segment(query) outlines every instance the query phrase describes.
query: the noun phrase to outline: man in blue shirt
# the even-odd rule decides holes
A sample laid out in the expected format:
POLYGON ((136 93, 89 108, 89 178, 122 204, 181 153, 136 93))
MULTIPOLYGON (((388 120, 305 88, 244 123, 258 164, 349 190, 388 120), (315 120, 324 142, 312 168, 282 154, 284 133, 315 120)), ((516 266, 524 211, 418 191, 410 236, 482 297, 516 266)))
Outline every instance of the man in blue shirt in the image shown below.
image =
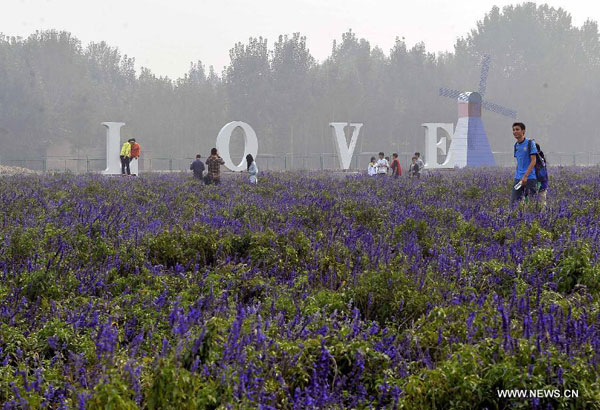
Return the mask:
POLYGON ((514 146, 514 156, 517 160, 517 164, 512 191, 511 203, 517 202, 524 196, 526 197, 535 195, 537 183, 535 169, 536 157, 537 151, 535 142, 529 139, 525 138, 525 131, 526 127, 523 123, 515 122, 512 128, 516 142, 514 146), (514 189, 516 185, 519 189, 514 189), (518 187, 519 183, 522 186, 518 187))
POLYGON ((198 154, 196 156, 196 160, 190 164, 190 170, 192 170, 194 174, 194 177, 200 180, 204 179, 203 178, 203 174, 205 169, 204 163, 201 160, 201 156, 202 155, 198 154))

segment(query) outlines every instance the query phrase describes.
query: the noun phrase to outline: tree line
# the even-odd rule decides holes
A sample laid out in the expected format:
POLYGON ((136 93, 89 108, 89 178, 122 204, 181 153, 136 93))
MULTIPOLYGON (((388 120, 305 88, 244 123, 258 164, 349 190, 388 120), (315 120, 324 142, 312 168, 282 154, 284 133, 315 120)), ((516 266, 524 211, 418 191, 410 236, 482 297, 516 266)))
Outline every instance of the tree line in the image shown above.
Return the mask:
MULTIPOLYGON (((528 134, 542 143, 546 151, 580 152, 598 151, 600 133, 596 126, 600 88, 600 42, 597 22, 589 20, 577 28, 566 10, 528 3, 503 8, 493 7, 466 36, 457 40, 453 52, 430 53, 422 42, 410 47, 399 37, 387 54, 350 30, 333 43, 331 55, 322 62, 315 61, 302 34, 282 35, 272 44, 260 37, 235 44, 230 51, 230 63, 220 72, 199 62, 191 64, 188 72, 177 80, 157 75, 143 67, 136 71, 135 60, 104 42, 85 45, 69 32, 41 31, 22 39, 0 35, 0 158, 24 158, 43 157, 51 145, 68 144, 71 154, 104 153, 104 121, 122 121, 128 125, 121 130, 124 137, 134 136, 153 157, 188 157, 197 152, 206 153, 214 144, 219 129, 229 121, 240 120, 251 124, 258 134, 261 154, 293 153, 297 155, 335 152, 329 122, 364 122, 356 152, 387 151, 409 152, 424 149, 422 122, 456 122, 457 102, 439 95, 439 87, 476 91, 479 86, 482 55, 492 56, 485 99, 518 111, 518 119, 528 124, 528 134)), ((511 119, 485 110, 484 122, 493 151, 512 150, 511 119)))

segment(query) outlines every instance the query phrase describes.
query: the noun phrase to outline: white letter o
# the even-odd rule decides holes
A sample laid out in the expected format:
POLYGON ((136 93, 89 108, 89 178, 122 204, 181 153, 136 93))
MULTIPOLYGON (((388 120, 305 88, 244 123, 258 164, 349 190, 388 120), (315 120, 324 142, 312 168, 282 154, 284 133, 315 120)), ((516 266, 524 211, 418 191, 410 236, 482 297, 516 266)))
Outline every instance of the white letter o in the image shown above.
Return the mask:
POLYGON ((247 154, 251 154, 254 158, 256 160, 258 148, 258 142, 256 134, 252 127, 247 123, 240 121, 234 121, 225 125, 219 132, 216 141, 216 147, 224 161, 227 168, 233 171, 242 171, 246 169, 246 159, 247 154), (232 162, 229 149, 230 138, 234 130, 239 127, 243 129, 244 135, 244 152, 241 163, 237 166, 232 162))

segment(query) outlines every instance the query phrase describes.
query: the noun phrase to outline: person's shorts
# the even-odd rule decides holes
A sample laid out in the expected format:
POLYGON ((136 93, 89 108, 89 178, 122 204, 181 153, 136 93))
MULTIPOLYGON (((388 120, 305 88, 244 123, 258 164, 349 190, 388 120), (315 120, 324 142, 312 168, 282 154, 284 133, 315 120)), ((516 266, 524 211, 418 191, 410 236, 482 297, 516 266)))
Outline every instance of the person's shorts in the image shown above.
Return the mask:
POLYGON ((528 179, 525 186, 521 186, 519 190, 515 190, 514 187, 519 181, 519 179, 514 179, 513 184, 511 199, 511 203, 519 201, 524 197, 528 197, 536 195, 537 190, 537 179, 528 179))

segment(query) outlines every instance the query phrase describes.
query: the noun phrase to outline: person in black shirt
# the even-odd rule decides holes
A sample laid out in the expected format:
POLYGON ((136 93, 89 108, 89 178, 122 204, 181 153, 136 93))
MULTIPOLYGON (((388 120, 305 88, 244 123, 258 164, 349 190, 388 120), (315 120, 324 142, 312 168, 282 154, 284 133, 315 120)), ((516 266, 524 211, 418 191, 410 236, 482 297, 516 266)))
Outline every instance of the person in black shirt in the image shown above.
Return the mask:
POLYGON ((196 159, 195 161, 191 163, 190 168, 193 172, 195 178, 202 180, 205 167, 204 163, 200 160, 201 156, 202 155, 198 154, 196 155, 196 159))
POLYGON ((413 177, 420 178, 420 171, 421 169, 418 163, 418 157, 413 155, 412 160, 412 164, 411 162, 409 173, 410 177, 413 177))

